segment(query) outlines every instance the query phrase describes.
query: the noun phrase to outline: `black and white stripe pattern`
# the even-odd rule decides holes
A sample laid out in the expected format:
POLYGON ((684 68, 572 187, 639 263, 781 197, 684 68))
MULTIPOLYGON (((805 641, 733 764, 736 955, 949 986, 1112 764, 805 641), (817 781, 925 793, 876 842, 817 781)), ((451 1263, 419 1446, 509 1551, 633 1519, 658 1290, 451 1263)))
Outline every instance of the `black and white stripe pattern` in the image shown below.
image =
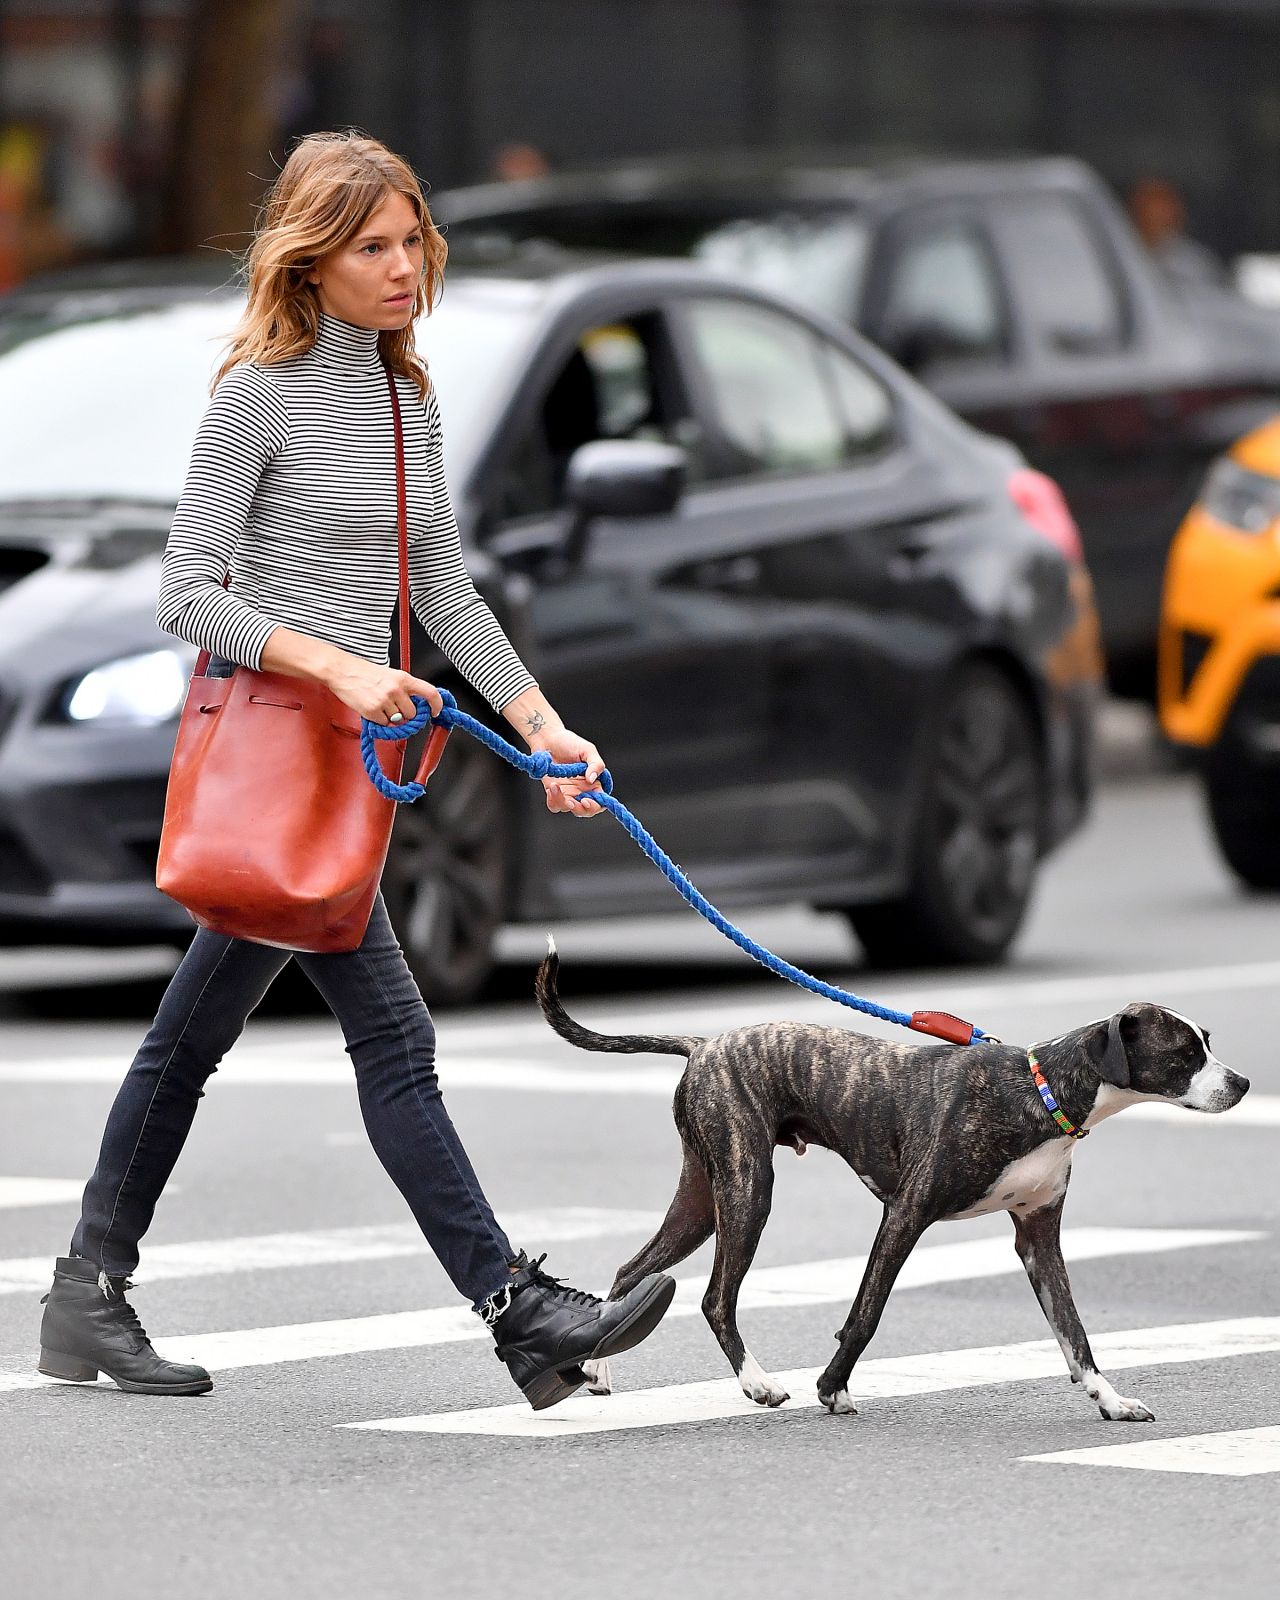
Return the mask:
MULTIPOLYGON (((158 626, 191 643, 257 670, 268 635, 281 624, 382 664, 390 663, 391 622, 398 591, 396 482, 393 418, 385 370, 378 356, 377 331, 322 313, 316 340, 305 354, 279 364, 239 363, 219 383, 198 426, 184 488, 167 538, 155 611, 158 626)), ((441 418, 433 386, 423 403, 408 378, 396 377, 404 434, 411 604, 429 635, 495 710, 535 683, 466 571, 443 470, 441 418)))

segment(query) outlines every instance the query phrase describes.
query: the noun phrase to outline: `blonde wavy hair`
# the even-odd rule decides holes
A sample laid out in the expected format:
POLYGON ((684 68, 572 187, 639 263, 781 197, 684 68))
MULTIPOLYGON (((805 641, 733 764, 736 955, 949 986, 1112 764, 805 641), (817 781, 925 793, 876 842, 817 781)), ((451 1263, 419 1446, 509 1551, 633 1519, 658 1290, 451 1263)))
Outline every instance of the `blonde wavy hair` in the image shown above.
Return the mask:
POLYGON ((378 333, 379 356, 395 372, 411 380, 425 402, 429 384, 426 366, 414 348, 413 324, 419 314, 431 311, 442 285, 448 246, 433 222, 420 181, 407 163, 378 140, 348 128, 305 135, 294 146, 260 206, 252 240, 240 261, 239 273, 248 293, 248 305, 209 388, 211 394, 229 369, 249 359, 270 365, 304 353, 314 342, 321 317, 317 288, 304 279, 317 260, 351 240, 390 193, 399 193, 413 205, 424 240, 424 268, 416 290, 413 318, 403 327, 378 333))

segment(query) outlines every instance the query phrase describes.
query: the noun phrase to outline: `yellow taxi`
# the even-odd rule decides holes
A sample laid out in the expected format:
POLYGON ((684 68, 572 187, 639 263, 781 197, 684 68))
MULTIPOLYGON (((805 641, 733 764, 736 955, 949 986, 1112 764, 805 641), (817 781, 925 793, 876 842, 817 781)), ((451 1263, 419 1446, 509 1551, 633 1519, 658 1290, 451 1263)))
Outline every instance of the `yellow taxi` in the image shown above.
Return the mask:
POLYGON ((1227 862, 1244 882, 1260 889, 1280 886, 1280 415, 1239 440, 1210 470, 1198 499, 1183 522, 1170 549, 1165 576, 1158 656, 1158 702, 1161 727, 1172 741, 1198 753, 1213 830, 1227 862))

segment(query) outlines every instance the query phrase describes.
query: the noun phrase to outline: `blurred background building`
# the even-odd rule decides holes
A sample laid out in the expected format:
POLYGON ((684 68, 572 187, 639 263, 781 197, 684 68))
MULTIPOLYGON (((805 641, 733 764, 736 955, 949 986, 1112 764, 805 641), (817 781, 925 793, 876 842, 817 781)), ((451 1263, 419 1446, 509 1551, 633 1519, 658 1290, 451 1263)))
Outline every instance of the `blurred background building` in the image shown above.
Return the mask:
POLYGON ((1169 185, 1189 233, 1223 256, 1280 249, 1280 13, 1278 0, 59 0, 7 0, 0 10, 0 287, 61 262, 246 241, 254 203, 298 132, 354 123, 400 149, 433 187, 677 150, 875 145, 942 153, 1061 152, 1085 157, 1123 194, 1145 180, 1169 185))

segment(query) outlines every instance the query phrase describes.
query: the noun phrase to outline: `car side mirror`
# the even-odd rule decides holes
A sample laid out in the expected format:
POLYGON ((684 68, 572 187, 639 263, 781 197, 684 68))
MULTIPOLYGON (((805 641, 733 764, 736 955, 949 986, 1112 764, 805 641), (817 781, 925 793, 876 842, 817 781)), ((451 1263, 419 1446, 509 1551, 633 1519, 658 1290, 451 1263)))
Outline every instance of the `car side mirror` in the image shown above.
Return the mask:
POLYGON ((682 448, 653 440, 594 440, 575 449, 567 465, 564 492, 574 516, 565 542, 565 557, 572 565, 582 557, 591 521, 600 516, 619 517, 659 516, 672 512, 679 503, 687 480, 688 456, 682 448))

